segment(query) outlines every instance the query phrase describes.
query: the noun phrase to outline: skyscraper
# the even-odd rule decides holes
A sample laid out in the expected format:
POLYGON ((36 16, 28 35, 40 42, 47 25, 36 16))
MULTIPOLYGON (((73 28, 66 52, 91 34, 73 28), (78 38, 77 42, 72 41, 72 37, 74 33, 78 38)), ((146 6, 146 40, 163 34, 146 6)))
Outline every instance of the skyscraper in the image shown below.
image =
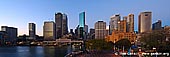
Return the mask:
POLYGON ((62 36, 62 24, 63 20, 62 22, 63 16, 63 14, 61 13, 57 13, 56 15, 55 13, 55 18, 56 30, 56 34, 57 38, 61 38, 62 36))
POLYGON ((102 21, 99 21, 95 23, 95 39, 104 39, 106 35, 105 32, 106 34, 106 22, 102 21))
POLYGON ((79 38, 79 26, 78 24, 75 30, 75 34, 76 38, 79 38))
POLYGON ((141 12, 139 15, 139 21, 138 19, 139 23, 138 21, 139 25, 138 23, 138 29, 139 33, 141 33, 151 31, 152 27, 151 29, 152 21, 152 12, 141 12))
POLYGON ((152 24, 152 30, 158 30, 162 29, 162 22, 163 21, 159 20, 158 21, 152 24))
POLYGON ((36 37, 36 27, 35 23, 29 23, 29 39, 35 39, 36 37))
POLYGON ((83 27, 84 29, 85 23, 85 12, 81 12, 79 15, 79 27, 83 27))
POLYGON ((66 14, 63 14, 59 12, 60 13, 55 14, 55 18, 56 30, 56 34, 57 38, 60 38, 65 35, 68 34, 68 21, 67 23, 68 19, 66 14))
MULTIPOLYGON (((112 32, 112 34, 111 34, 107 36, 106 36, 105 40, 109 42, 110 41, 114 42, 114 43, 122 39, 127 38, 132 44, 134 42, 136 38, 136 34, 132 32, 134 32, 134 14, 129 14, 128 16, 124 16, 122 21, 121 19, 120 21, 120 19, 116 22, 117 24, 117 30, 112 32)), ((113 20, 113 22, 114 22, 114 21, 113 20)))
POLYGON ((126 20, 120 20, 122 21, 118 21, 118 31, 121 32, 127 32, 127 25, 126 20))
POLYGON ((88 33, 88 25, 85 25, 84 29, 86 36, 88 33))
POLYGON ((118 29, 118 20, 119 22, 121 18, 119 14, 113 16, 111 16, 110 21, 110 30, 109 28, 110 32, 117 31, 118 29))
POLYGON ((65 14, 63 14, 62 25, 62 36, 68 34, 68 27, 67 22, 68 24, 67 20, 68 22, 67 17, 67 15, 65 14))
POLYGON ((89 38, 88 35, 88 25, 85 25, 84 30, 84 37, 85 39, 89 38))
POLYGON ((44 40, 55 40, 55 36, 56 34, 55 31, 56 33, 55 27, 55 23, 52 21, 45 21, 44 23, 43 30, 44 40))
POLYGON ((90 31, 89 35, 90 33, 90 39, 94 39, 95 37, 95 29, 91 28, 90 31))
POLYGON ((127 32, 134 32, 134 14, 129 14, 127 18, 127 28, 128 28, 127 32))
POLYGON ((80 39, 84 39, 86 35, 85 34, 85 28, 84 30, 85 24, 85 12, 83 12, 79 14, 79 29, 78 34, 80 39))
POLYGON ((1 30, 4 31, 8 34, 8 36, 6 40, 11 43, 14 44, 15 44, 15 42, 17 38, 18 33, 17 28, 5 26, 3 26, 2 25, 1 30))

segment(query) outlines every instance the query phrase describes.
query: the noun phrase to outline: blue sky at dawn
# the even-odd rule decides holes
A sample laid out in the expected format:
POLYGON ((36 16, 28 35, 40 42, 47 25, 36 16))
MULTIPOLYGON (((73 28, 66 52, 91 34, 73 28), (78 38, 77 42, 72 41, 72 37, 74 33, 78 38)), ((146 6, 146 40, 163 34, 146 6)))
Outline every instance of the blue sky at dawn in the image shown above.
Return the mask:
POLYGON ((138 28, 138 16, 140 12, 147 11, 152 11, 152 23, 153 23, 160 19, 163 23, 163 26, 168 25, 170 25, 170 9, 169 4, 170 6, 170 0, 1 0, 0 3, 0 26, 7 25, 5 26, 10 26, 18 28, 18 34, 20 35, 24 34, 28 34, 28 24, 29 22, 33 22, 36 23, 37 28, 36 28, 38 36, 43 34, 43 25, 44 21, 49 21, 54 20, 54 16, 55 12, 61 12, 67 14, 68 18, 68 21, 69 29, 73 28, 74 29, 79 24, 78 20, 79 22, 79 13, 83 12, 84 10, 86 13, 86 23, 89 27, 90 28, 94 28, 94 23, 98 21, 98 20, 102 20, 106 22, 107 22, 107 26, 109 24, 110 16, 114 15, 115 14, 119 14, 122 16, 120 17, 126 16, 130 13, 136 14, 135 15, 135 30, 139 29, 138 28))

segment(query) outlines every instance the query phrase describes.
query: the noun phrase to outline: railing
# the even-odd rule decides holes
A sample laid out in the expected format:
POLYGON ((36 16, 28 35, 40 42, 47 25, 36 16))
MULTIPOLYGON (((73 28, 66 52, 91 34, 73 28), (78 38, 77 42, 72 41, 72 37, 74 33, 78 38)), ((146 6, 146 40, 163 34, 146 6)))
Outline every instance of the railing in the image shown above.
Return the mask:
POLYGON ((76 40, 66 39, 56 39, 56 41, 42 41, 45 42, 52 42, 61 43, 59 42, 63 43, 67 42, 66 43, 79 42, 83 43, 83 41, 78 40, 80 41, 76 40))

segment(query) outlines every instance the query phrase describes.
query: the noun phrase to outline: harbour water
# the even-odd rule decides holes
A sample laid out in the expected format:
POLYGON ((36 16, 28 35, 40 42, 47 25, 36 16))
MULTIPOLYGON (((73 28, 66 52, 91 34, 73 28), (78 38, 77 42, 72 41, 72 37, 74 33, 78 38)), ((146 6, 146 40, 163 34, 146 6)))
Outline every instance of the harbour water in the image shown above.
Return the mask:
POLYGON ((71 52, 71 46, 56 47, 54 46, 14 46, 12 47, 0 47, 0 57, 63 57, 67 54, 71 52))

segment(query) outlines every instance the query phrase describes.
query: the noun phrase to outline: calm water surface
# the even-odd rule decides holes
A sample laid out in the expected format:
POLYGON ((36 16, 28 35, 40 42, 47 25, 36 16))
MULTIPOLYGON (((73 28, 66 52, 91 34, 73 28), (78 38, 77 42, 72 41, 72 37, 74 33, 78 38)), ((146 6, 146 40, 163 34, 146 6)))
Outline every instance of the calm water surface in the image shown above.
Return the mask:
POLYGON ((48 46, 45 47, 41 46, 15 46, 13 47, 0 47, 0 57, 64 57, 67 53, 71 52, 71 46, 60 47, 48 46))

